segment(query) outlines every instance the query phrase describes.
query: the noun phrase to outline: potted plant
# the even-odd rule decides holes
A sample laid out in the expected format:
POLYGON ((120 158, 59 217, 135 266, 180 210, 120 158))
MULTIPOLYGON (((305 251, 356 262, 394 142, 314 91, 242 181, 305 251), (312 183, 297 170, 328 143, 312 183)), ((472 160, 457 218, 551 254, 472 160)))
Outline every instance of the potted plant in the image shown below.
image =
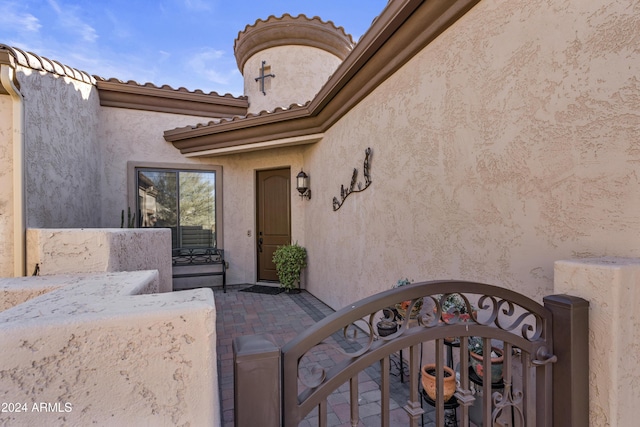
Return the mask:
MULTIPOLYGON (((467 322, 472 319, 471 314, 473 313, 475 318, 476 309, 471 303, 467 307, 467 303, 461 295, 457 293, 450 294, 441 294, 436 296, 441 308, 440 320, 450 324, 453 319, 455 324, 455 322, 467 322)), ((445 340, 451 343, 458 342, 458 338, 454 337, 446 337, 445 340)), ((434 309, 434 314, 438 316, 437 305, 434 309)))
POLYGON ((378 335, 381 337, 385 337, 394 334, 399 329, 397 324, 394 320, 386 319, 386 318, 380 320, 377 324, 378 335))
MULTIPOLYGON (((396 304, 395 307, 398 313, 401 317, 405 318, 407 314, 407 311, 412 302, 411 300, 407 300, 396 304)), ((409 318, 416 318, 422 308, 423 304, 423 299, 419 298, 415 303, 409 315, 409 318)), ((407 278, 399 279, 396 284, 393 288, 397 288, 411 284, 411 281, 407 278)))
POLYGON ((394 334, 398 329, 398 325, 395 319, 395 313, 389 308, 383 309, 384 317, 376 324, 379 337, 385 337, 394 334))
POLYGON ((290 292, 294 290, 299 290, 301 270, 308 265, 306 261, 307 255, 306 249, 296 243, 278 247, 274 252, 272 259, 275 265, 281 286, 286 292, 290 292))
POLYGON ((448 294, 443 301, 444 295, 438 295, 442 310, 442 320, 448 321, 457 316, 460 320, 465 322, 471 320, 471 314, 476 312, 475 307, 471 304, 468 306, 463 298, 459 293, 448 294))
MULTIPOLYGON (((482 379, 484 378, 484 367, 483 363, 484 357, 484 340, 480 337, 469 337, 468 344, 470 359, 470 363, 477 376, 482 379)), ((502 379, 503 373, 503 361, 504 359, 503 350, 493 346, 492 345, 490 354, 491 362, 491 371, 490 375, 491 379, 491 383, 498 383, 502 379)))
MULTIPOLYGON (((435 402, 437 396, 436 385, 436 364, 427 364, 422 366, 421 373, 421 379, 423 388, 429 397, 435 402)), ((444 387, 443 385, 444 402, 449 401, 455 392, 456 388, 456 379, 455 372, 450 368, 446 366, 442 366, 444 377, 444 387)))
POLYGON ((384 315, 376 324, 378 331, 378 337, 386 337, 390 335, 395 334, 398 330, 398 324, 395 319, 396 319, 396 315, 391 308, 383 308, 382 311, 384 315))

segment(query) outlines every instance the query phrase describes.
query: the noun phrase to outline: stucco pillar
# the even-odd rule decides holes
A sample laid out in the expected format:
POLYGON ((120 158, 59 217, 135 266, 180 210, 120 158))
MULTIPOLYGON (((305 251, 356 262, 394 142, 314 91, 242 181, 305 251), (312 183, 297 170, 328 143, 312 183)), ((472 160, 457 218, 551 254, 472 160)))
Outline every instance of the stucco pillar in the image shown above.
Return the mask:
POLYGON ((583 373, 589 376, 590 425, 595 427, 604 425, 617 426, 627 426, 636 424, 633 408, 640 402, 640 389, 636 385, 640 383, 640 374, 637 369, 640 354, 637 350, 640 342, 640 320, 636 314, 637 306, 640 301, 640 259, 606 257, 589 259, 559 261, 555 262, 554 292, 579 296, 589 301, 589 372, 583 373))
MULTIPOLYGON (((10 214, 11 222, 6 219, 1 223, 0 236, 5 242, 4 247, 0 245, 0 253, 3 258, 13 258, 13 276, 19 277, 25 275, 25 230, 26 226, 24 200, 24 104, 16 77, 16 61, 6 50, 0 50, 0 94, 8 94, 11 99, 11 126, 11 162, 12 178, 10 190, 4 189, 4 194, 0 194, 0 205, 7 205, 10 197, 12 209, 10 214), (6 248, 11 244, 13 249, 11 254, 7 253, 6 248), (12 232, 10 236, 7 225, 11 226, 12 232)), ((7 260, 0 264, 0 276, 7 274, 7 260)), ((3 155, 0 151, 0 164, 7 165, 6 159, 2 159, 3 155)))

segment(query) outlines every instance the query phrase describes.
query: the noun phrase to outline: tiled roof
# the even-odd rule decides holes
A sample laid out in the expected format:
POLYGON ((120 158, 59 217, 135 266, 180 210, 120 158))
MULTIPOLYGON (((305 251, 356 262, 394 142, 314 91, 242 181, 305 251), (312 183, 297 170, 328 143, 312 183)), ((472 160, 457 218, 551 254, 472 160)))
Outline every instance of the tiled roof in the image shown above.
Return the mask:
POLYGON ((57 61, 42 57, 34 53, 25 51, 18 48, 0 44, 0 49, 7 51, 13 56, 18 64, 35 70, 39 70, 62 76, 66 76, 86 83, 95 84, 95 79, 87 73, 62 64, 57 61))
POLYGON ((189 90, 184 87, 175 89, 169 85, 158 86, 149 82, 142 84, 132 80, 125 82, 116 78, 111 78, 107 79, 96 75, 91 75, 84 71, 79 70, 63 64, 55 60, 40 56, 32 52, 28 52, 16 47, 12 47, 4 44, 0 44, 0 49, 8 51, 16 60, 16 62, 22 66, 41 71, 45 71, 56 75, 65 76, 81 81, 95 85, 98 81, 116 83, 133 87, 139 87, 152 88, 174 92, 199 94, 236 99, 247 99, 244 96, 236 97, 229 93, 222 95, 214 91, 206 93, 199 89, 193 90, 189 90))
POLYGON ((246 114, 248 106, 248 101, 246 96, 236 97, 231 94, 220 95, 216 92, 206 93, 199 89, 191 91, 183 87, 176 89, 168 85, 158 86, 152 83, 141 84, 132 80, 124 82, 115 78, 106 79, 62 64, 58 62, 18 48, 0 44, 0 51, 4 51, 14 58, 16 64, 28 68, 74 79, 97 87, 101 105, 106 106, 209 117, 229 117, 246 114))
POLYGON ((273 22, 277 21, 286 22, 297 21, 298 24, 302 20, 313 21, 317 21, 323 25, 331 27, 337 31, 342 33, 346 37, 348 37, 353 44, 352 36, 345 31, 344 27, 338 26, 331 20, 323 21, 319 16, 315 16, 310 18, 304 14, 300 14, 295 17, 288 13, 284 13, 281 17, 276 17, 275 15, 271 15, 265 20, 258 18, 254 24, 245 25, 245 29, 239 32, 238 38, 244 33, 248 32, 251 28, 255 28, 265 23, 273 22))
POLYGON ((220 97, 234 99, 247 99, 243 96, 237 97, 229 93, 222 95, 214 91, 207 93, 199 89, 193 90, 189 90, 184 87, 180 87, 176 89, 169 85, 158 86, 149 82, 142 84, 132 80, 125 82, 116 78, 112 78, 106 79, 95 74, 93 77, 95 82, 107 82, 130 86, 130 88, 151 88, 165 91, 182 93, 199 94, 220 97))
POLYGON ((123 82, 114 78, 107 80, 94 75, 100 98, 100 105, 105 106, 188 115, 211 117, 229 117, 246 114, 248 107, 247 97, 235 97, 230 94, 220 95, 216 92, 205 93, 200 90, 190 91, 183 87, 175 89, 168 85, 159 87, 151 83, 141 84, 134 81, 123 82))
POLYGON ((191 130, 227 123, 238 122, 253 118, 258 118, 262 117, 271 119, 275 114, 297 110, 306 111, 311 102, 310 100, 304 104, 298 104, 296 103, 292 104, 288 107, 278 107, 273 110, 263 110, 258 113, 252 113, 244 115, 239 115, 210 121, 207 123, 200 123, 183 127, 176 128, 170 131, 165 132, 165 135, 173 133, 180 133, 191 130))

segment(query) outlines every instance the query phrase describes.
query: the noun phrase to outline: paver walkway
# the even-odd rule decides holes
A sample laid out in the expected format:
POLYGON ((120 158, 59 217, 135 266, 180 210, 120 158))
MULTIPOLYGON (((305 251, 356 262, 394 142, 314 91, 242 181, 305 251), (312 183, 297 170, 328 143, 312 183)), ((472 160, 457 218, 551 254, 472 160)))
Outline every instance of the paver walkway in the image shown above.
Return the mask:
MULTIPOLYGON (((236 336, 267 333, 272 335, 280 347, 315 323, 335 311, 304 290, 299 294, 284 294, 272 295, 240 292, 251 285, 228 286, 227 294, 214 287, 217 315, 217 336, 218 366, 222 413, 222 426, 227 427, 234 426, 234 392, 232 343, 236 336)), ((380 412, 379 369, 370 367, 359 375, 359 408, 361 420, 358 426, 380 426, 380 412)), ((350 426, 348 388, 346 384, 328 398, 328 426, 350 426)), ((390 417, 392 426, 405 426, 409 424, 407 414, 401 406, 406 404, 408 395, 408 385, 397 379, 390 388, 391 400, 390 404, 391 410, 390 417)), ((317 414, 315 410, 299 425, 307 427, 317 426, 317 414)), ((433 412, 425 406, 425 425, 433 425, 433 412)), ((398 375, 398 364, 396 359, 395 370, 398 375)))

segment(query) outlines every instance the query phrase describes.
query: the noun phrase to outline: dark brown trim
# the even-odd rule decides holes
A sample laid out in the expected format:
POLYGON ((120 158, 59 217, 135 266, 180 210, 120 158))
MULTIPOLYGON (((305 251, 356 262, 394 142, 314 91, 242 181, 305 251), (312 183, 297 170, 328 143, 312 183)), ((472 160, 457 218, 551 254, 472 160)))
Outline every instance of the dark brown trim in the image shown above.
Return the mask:
POLYGON ((190 128, 181 128, 165 132, 165 140, 173 143, 176 148, 180 149, 183 154, 216 148, 220 148, 286 138, 301 136, 313 133, 320 133, 320 124, 316 118, 310 116, 307 108, 300 108, 295 110, 289 110, 278 113, 265 114, 247 119, 230 120, 213 125, 200 125, 190 128), (211 133, 211 130, 217 126, 224 127, 227 131, 211 133), (263 137, 262 132, 269 134, 268 138, 263 137), (246 126, 249 119, 254 125, 246 126), (182 137, 186 133, 190 134, 188 138, 182 137), (229 139, 232 134, 233 138, 229 139))
POLYGON ((125 83, 112 78, 111 80, 97 80, 96 85, 98 89, 101 106, 105 106, 188 115, 202 116, 214 118, 229 117, 247 114, 248 102, 245 96, 237 98, 229 94, 222 96, 215 93, 206 94, 200 91, 190 92, 184 89, 175 90, 167 86, 160 88, 150 84, 146 85, 139 85, 134 82, 125 83))
POLYGON ((127 196, 128 206, 138 207, 137 169, 163 169, 181 171, 201 171, 216 172, 215 188, 217 205, 215 215, 217 227, 217 231, 216 241, 219 248, 224 248, 224 208, 223 166, 219 165, 199 163, 172 163, 158 162, 136 161, 127 161, 127 196))
POLYGON ((194 153, 202 150, 247 144, 307 134, 324 132, 334 124, 390 76, 480 1, 479 0, 395 0, 390 2, 358 44, 309 105, 271 113, 264 112, 257 115, 214 123, 204 126, 181 128, 165 131, 164 137, 183 153, 194 153))

